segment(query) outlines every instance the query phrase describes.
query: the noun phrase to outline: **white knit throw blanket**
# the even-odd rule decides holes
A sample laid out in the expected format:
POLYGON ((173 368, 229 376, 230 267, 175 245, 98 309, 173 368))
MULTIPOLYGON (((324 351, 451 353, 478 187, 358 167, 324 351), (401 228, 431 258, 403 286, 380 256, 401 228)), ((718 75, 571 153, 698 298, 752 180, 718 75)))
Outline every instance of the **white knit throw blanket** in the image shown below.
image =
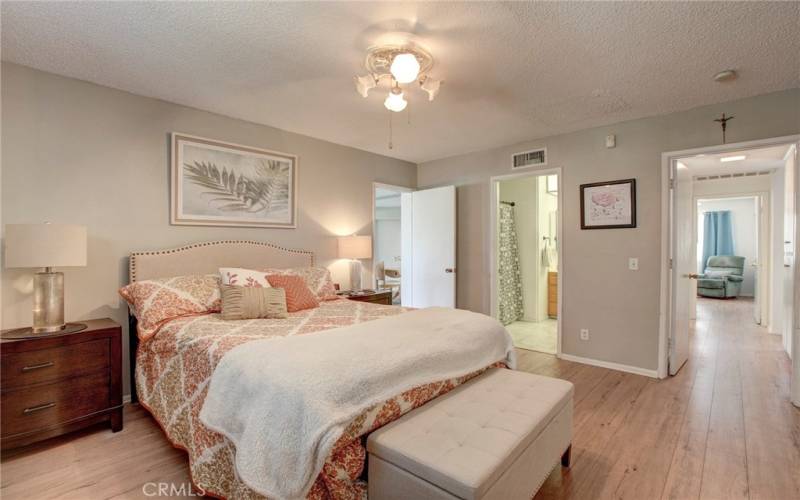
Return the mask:
POLYGON ((235 465, 239 477, 253 490, 275 500, 305 498, 338 439, 352 421, 371 407, 418 386, 466 375, 502 360, 515 368, 515 356, 511 337, 500 323, 485 315, 455 309, 429 308, 314 334, 259 340, 246 343, 229 351, 215 369, 200 417, 205 426, 230 438, 236 449, 235 465))

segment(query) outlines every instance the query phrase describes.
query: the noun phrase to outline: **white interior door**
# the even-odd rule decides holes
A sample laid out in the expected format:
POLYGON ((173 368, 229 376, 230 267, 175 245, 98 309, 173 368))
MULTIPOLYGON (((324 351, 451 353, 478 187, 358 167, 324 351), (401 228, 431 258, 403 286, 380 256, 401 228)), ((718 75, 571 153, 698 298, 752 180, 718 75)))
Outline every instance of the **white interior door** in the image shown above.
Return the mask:
POLYGON ((761 287, 760 264, 762 257, 762 250, 761 245, 762 241, 761 232, 761 220, 762 198, 759 196, 754 199, 754 213, 756 245, 756 256, 754 262, 750 264, 754 269, 754 304, 753 317, 756 324, 760 325, 762 321, 761 315, 762 303, 763 299, 760 287, 761 287))
POLYGON ((454 186, 453 185, 401 194, 401 227, 403 246, 401 278, 401 300, 403 304, 413 307, 430 307, 434 306, 455 307, 456 279, 456 194, 454 186))
POLYGON ((692 233, 694 226, 691 219, 694 215, 693 204, 692 179, 686 168, 673 168, 672 177, 675 181, 671 193, 671 231, 673 268, 672 273, 672 313, 670 334, 669 371, 671 375, 675 375, 688 359, 689 347, 690 310, 691 298, 694 288, 691 280, 696 277, 697 265, 692 247, 694 240, 692 233))
POLYGON ((797 181, 795 177, 797 168, 793 165, 797 162, 796 149, 788 153, 794 157, 787 156, 788 161, 784 169, 784 200, 783 263, 783 330, 783 338, 788 351, 792 353, 792 341, 794 325, 794 310, 797 306, 794 302, 795 298, 794 294, 795 286, 794 282, 796 261, 795 250, 796 221, 795 192, 797 181))

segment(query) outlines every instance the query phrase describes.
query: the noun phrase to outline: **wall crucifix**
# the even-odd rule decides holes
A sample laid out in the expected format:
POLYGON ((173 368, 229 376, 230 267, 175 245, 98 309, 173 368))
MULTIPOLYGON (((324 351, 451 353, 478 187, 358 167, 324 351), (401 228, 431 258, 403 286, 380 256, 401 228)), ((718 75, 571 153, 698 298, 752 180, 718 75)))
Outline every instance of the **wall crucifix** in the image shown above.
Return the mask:
POLYGON ((734 118, 734 116, 726 117, 725 113, 722 113, 722 114, 721 118, 715 119, 714 120, 715 122, 719 122, 721 124, 722 132, 722 141, 724 145, 726 142, 726 130, 727 122, 732 119, 734 118))

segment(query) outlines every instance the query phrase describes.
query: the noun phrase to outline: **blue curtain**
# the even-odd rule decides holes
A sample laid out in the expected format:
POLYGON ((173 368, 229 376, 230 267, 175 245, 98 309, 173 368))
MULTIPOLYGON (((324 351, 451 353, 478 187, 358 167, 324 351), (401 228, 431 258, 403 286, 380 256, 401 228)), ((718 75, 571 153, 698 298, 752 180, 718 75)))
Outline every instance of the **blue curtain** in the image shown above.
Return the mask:
POLYGON ((704 228, 702 258, 699 264, 699 273, 703 272, 709 257, 720 255, 735 255, 732 228, 732 215, 730 211, 726 210, 722 211, 710 211, 704 213, 704 228))

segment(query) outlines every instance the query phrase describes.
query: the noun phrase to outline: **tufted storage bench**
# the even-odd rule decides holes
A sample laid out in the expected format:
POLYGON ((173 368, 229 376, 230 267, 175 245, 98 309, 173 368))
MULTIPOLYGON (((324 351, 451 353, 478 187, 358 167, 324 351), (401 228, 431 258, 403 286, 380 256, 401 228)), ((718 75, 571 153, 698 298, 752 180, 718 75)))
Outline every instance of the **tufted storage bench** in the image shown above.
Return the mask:
POLYGON ((531 499, 560 459, 563 466, 568 466, 572 431, 573 385, 567 381, 506 369, 492 369, 446 394, 433 400, 374 432, 368 437, 368 488, 370 500, 441 499, 531 499))

